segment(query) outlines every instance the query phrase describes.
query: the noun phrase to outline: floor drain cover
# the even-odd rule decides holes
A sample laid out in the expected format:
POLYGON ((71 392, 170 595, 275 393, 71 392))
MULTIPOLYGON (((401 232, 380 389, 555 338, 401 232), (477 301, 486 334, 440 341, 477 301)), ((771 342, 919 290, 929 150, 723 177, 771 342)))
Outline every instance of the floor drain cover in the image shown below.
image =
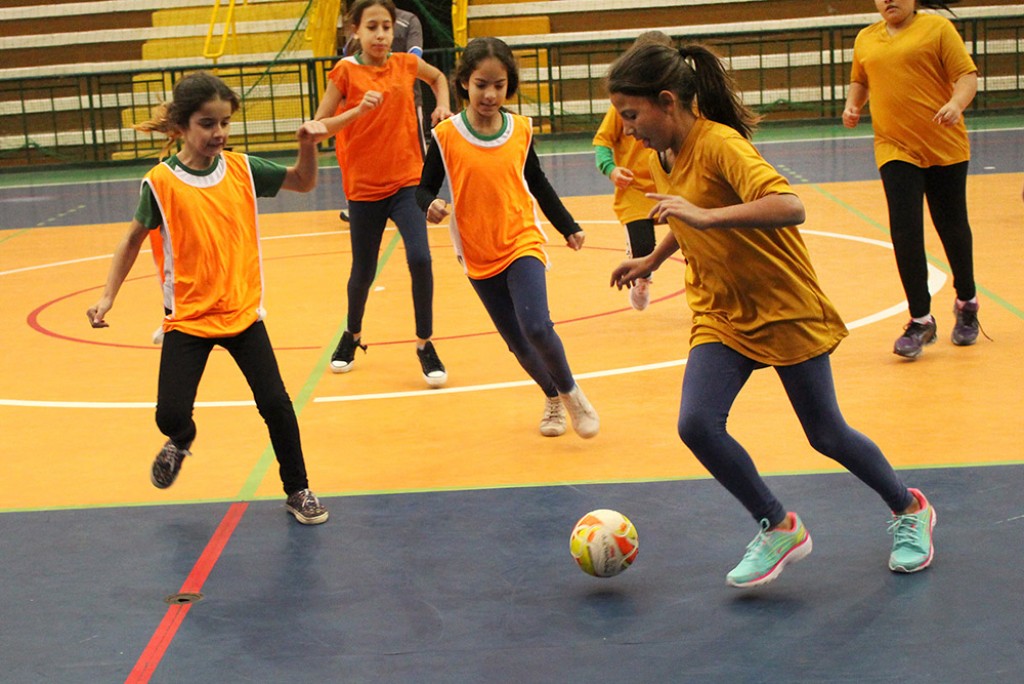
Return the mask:
POLYGON ((203 594, 199 593, 184 592, 170 595, 165 598, 165 602, 171 605, 180 605, 196 603, 204 599, 203 594))

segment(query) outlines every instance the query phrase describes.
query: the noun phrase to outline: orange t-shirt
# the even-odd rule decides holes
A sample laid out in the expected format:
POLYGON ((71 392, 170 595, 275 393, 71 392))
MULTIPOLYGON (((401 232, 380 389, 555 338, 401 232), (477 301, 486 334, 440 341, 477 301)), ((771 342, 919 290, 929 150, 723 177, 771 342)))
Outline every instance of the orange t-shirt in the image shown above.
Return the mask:
POLYGON ((542 230, 534 199, 528 188, 524 173, 532 138, 532 123, 528 117, 503 112, 503 128, 494 136, 481 136, 470 127, 464 113, 441 122, 434 129, 433 134, 439 146, 453 197, 453 207, 450 222, 453 243, 468 276, 473 279, 486 279, 501 273, 514 261, 524 256, 534 256, 545 264, 549 263, 543 246, 548 239, 542 230))
POLYGON ((344 192, 348 199, 358 201, 375 201, 389 197, 402 188, 417 185, 421 175, 423 162, 413 90, 419 67, 419 57, 405 53, 392 53, 381 67, 360 63, 358 55, 341 59, 328 74, 328 78, 339 90, 343 99, 335 115, 359 106, 367 91, 377 91, 383 95, 380 105, 343 128, 336 134, 336 154, 342 173, 344 192))
POLYGON ((164 318, 164 332, 176 330, 200 337, 226 337, 240 334, 263 316, 263 283, 258 229, 256 195, 248 161, 245 155, 223 152, 218 168, 206 176, 177 173, 166 163, 159 164, 147 173, 142 182, 150 186, 163 219, 159 230, 150 230, 150 239, 164 294, 164 307, 172 312, 164 318))

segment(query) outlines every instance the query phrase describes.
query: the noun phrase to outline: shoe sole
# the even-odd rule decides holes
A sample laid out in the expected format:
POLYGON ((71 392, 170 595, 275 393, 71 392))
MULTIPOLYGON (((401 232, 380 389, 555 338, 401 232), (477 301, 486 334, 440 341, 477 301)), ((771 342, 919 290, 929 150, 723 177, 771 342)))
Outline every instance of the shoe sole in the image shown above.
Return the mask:
POLYGON ((442 387, 446 383, 447 379, 447 372, 443 376, 439 376, 433 377, 425 375, 423 376, 426 383, 429 387, 434 388, 442 387))
POLYGON ((967 340, 958 340, 951 337, 951 341, 954 345, 959 346, 970 346, 974 345, 977 341, 977 337, 967 340))
POLYGON ((727 584, 735 588, 748 588, 761 586, 769 583, 775 580, 782 572, 786 565, 797 562, 808 556, 811 552, 813 548, 812 537, 808 534, 806 540, 789 551, 772 569, 769 573, 753 580, 746 582, 736 582, 727 578, 727 584))
POLYGON ((320 515, 312 517, 306 516, 292 507, 286 505, 287 511, 293 515, 298 522, 304 525, 315 525, 325 523, 329 517, 329 512, 325 511, 320 515))
POLYGON ((553 429, 551 428, 541 428, 539 433, 543 436, 548 437, 556 437, 564 435, 566 431, 566 427, 561 426, 558 428, 553 429))
POLYGON ((330 364, 330 368, 333 373, 338 374, 346 373, 351 371, 355 363, 349 363, 342 367, 335 366, 333 360, 330 364))
POLYGON ((894 348, 893 353, 901 357, 913 360, 919 358, 923 352, 924 348, 937 342, 937 335, 926 342, 918 349, 913 353, 902 353, 894 348))
MULTIPOLYGON (((930 545, 928 557, 922 564, 914 568, 908 568, 900 565, 894 566, 890 563, 888 568, 894 572, 904 574, 911 574, 926 569, 932 562, 934 554, 934 544, 933 541, 930 545)), ((937 519, 937 515, 933 507, 932 509, 929 526, 929 534, 932 535, 937 519)))

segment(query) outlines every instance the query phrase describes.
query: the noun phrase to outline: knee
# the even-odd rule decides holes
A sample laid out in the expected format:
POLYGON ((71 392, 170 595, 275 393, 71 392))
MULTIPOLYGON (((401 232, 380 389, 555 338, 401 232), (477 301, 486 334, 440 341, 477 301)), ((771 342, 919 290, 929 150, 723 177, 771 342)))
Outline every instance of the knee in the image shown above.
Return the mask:
POLYGON ((711 438, 715 431, 714 422, 710 416, 698 411, 684 411, 680 413, 677 425, 678 436, 691 451, 696 451, 711 438))
POLYGON ((155 415, 156 424, 161 433, 169 437, 181 439, 192 430, 192 412, 190 408, 184 408, 162 404, 158 404, 155 415))

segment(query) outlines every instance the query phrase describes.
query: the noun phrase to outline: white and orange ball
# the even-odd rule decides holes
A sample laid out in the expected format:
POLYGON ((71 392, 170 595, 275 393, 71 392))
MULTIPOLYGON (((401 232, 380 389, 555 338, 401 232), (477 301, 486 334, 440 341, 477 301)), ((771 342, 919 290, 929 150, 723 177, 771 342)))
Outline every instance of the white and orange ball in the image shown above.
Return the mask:
POLYGON ((636 528, 628 518, 617 511, 606 509, 599 509, 587 513, 575 524, 570 537, 570 552, 575 561, 584 572, 597 577, 611 577, 619 574, 633 563, 638 553, 638 534, 636 528))

